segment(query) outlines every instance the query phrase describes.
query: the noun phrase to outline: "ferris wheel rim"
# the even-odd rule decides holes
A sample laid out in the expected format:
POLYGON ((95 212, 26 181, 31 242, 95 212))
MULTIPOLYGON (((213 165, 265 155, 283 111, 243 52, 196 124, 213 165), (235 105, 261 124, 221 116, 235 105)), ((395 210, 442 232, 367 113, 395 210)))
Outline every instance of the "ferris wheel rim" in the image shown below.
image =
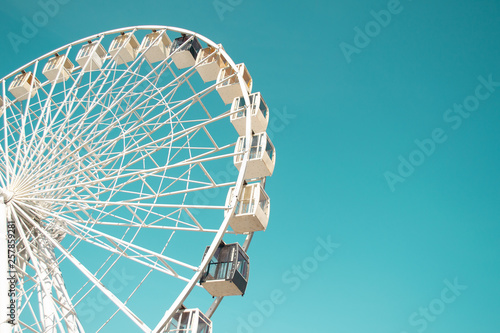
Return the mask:
MULTIPOLYGON (((148 30, 162 30, 188 34, 196 37, 213 47, 217 48, 225 57, 229 65, 235 70, 237 66, 224 49, 209 39, 201 35, 189 30, 169 26, 149 25, 143 26, 134 26, 111 30, 97 34, 92 35, 81 39, 54 50, 28 63, 4 77, 0 81, 4 82, 12 76, 37 63, 42 60, 70 47, 81 44, 90 39, 101 38, 105 36, 111 35, 125 31, 148 30)), ((210 259, 210 253, 214 252, 217 246, 223 238, 228 227, 229 216, 233 214, 235 209, 235 204, 238 194, 232 200, 231 207, 223 221, 220 225, 219 229, 215 236, 206 257, 210 259)), ((236 193, 240 193, 244 182, 244 174, 248 160, 249 153, 248 149, 243 158, 243 162, 236 183, 236 193)), ((199 274, 195 272, 191 281, 195 283, 199 280, 199 276, 210 260, 206 259, 200 263, 199 274)), ((250 126, 248 126, 250 116, 247 112, 247 131, 246 136, 248 140, 251 137, 250 126)), ((245 89, 242 89, 244 98, 249 105, 249 95, 245 89)), ((241 74, 237 73, 241 87, 243 88, 243 80, 241 74)), ((160 322, 153 332, 158 332, 162 327, 160 322)), ((171 316, 163 320, 165 325, 171 316)), ((5 88, 3 94, 5 97, 5 88)))

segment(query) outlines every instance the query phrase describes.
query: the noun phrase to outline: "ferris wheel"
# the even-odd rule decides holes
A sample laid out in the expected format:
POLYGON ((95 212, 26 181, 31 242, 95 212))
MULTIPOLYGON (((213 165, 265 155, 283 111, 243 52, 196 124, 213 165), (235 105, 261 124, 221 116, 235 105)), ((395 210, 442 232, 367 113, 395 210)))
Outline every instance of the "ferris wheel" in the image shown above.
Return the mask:
POLYGON ((255 231, 265 231, 269 220, 270 202, 265 190, 265 178, 272 175, 276 158, 275 150, 266 132, 269 110, 260 92, 252 92, 253 81, 245 65, 234 63, 222 46, 195 32, 167 26, 138 26, 108 31, 76 41, 38 58, 0 80, 0 286, 0 332, 212 332, 211 317, 224 296, 244 295, 249 277, 249 258, 246 252, 255 231))

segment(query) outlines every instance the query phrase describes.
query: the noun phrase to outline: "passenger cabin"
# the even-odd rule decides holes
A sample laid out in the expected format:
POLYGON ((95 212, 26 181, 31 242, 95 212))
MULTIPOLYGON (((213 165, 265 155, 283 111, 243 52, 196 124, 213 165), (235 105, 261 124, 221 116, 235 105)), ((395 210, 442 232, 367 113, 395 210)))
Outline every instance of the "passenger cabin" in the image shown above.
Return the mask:
MULTIPOLYGON (((238 295, 243 295, 247 286, 249 274, 249 257, 238 243, 228 244, 221 242, 214 256, 205 269, 200 280, 200 284, 214 297, 218 297, 238 295)), ((209 248, 206 248, 205 255, 209 248)))
POLYGON ((171 41, 165 32, 152 31, 153 32, 145 36, 142 41, 140 49, 141 49, 141 52, 144 52, 144 56, 150 63, 154 63, 166 59, 168 54, 168 49, 171 44, 171 41))
POLYGON ((84 72, 95 71, 101 69, 103 65, 105 56, 106 56, 106 51, 102 45, 97 41, 90 42, 89 40, 88 44, 84 45, 79 51, 76 58, 77 63, 79 64, 84 72))
POLYGON ((116 64, 119 65, 133 61, 134 61, 137 56, 140 46, 140 45, 136 37, 131 33, 122 33, 121 35, 114 38, 109 48, 109 52, 116 64))
MULTIPOLYGON (((266 177, 272 175, 274 169, 276 157, 275 149, 266 132, 253 134, 250 149, 250 155, 245 174, 245 179, 250 179, 266 177)), ((238 170, 240 170, 244 155, 246 145, 245 142, 245 136, 240 136, 235 147, 235 153, 239 155, 234 155, 234 164, 238 170)))
POLYGON ((212 81, 217 79, 220 70, 228 66, 228 64, 224 57, 221 53, 222 45, 219 44, 219 49, 211 46, 203 49, 198 53, 195 65, 197 66, 196 69, 204 82, 212 81))
MULTIPOLYGON (((234 215, 230 217, 229 222, 232 229, 237 233, 243 233, 259 231, 264 231, 267 227, 269 219, 270 207, 270 200, 263 187, 260 183, 246 184, 244 186, 236 204, 234 215)), ((228 192, 226 200, 226 206, 228 206, 235 194, 234 192, 235 188, 233 186, 228 192)))
POLYGON ((66 55, 60 55, 56 54, 56 55, 48 60, 43 69, 42 74, 51 82, 57 81, 57 83, 65 81, 69 79, 74 68, 74 64, 68 59, 66 55))
POLYGON ((175 39, 172 44, 170 50, 170 54, 177 68, 180 69, 190 67, 195 65, 198 54, 202 48, 200 43, 195 36, 182 35, 181 37, 175 39))
POLYGON ((3 99, 0 95, 0 116, 2 116, 4 111, 4 104, 3 99))
POLYGON ((11 83, 8 90, 18 101, 22 101, 32 97, 36 95, 40 84, 39 80, 34 76, 32 72, 24 72, 17 75, 11 83))
POLYGON ((250 93, 252 89, 252 79, 247 69, 243 63, 236 65, 236 71, 230 65, 220 70, 217 79, 217 84, 216 89, 225 104, 232 103, 235 98, 238 97, 243 96, 243 92, 240 86, 238 78, 238 74, 241 75, 244 81, 244 87, 247 93, 250 93))
POLYGON ((262 98, 260 91, 249 95, 250 105, 246 107, 245 99, 242 97, 235 98, 230 109, 231 115, 230 120, 239 135, 244 136, 246 128, 246 109, 251 109, 251 130, 255 133, 264 132, 266 131, 269 119, 269 110, 265 102, 262 98))
POLYGON ((168 324, 165 333, 212 333, 212 325, 211 320, 204 315, 199 309, 188 309, 182 308, 176 312, 176 313, 168 324))

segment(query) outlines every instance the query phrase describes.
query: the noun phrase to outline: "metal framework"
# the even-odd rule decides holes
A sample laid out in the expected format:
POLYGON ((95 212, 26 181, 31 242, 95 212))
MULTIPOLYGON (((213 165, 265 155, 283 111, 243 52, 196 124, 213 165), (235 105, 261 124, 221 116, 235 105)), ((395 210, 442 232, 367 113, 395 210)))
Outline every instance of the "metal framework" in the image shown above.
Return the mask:
MULTIPOLYGON (((228 223, 243 185, 249 150, 243 152, 243 162, 239 172, 233 167, 234 147, 238 136, 228 120, 232 114, 216 94, 216 82, 203 82, 196 74, 196 65, 180 70, 174 66, 171 55, 158 62, 150 63, 144 55, 146 50, 139 52, 133 61, 118 61, 107 53, 101 67, 89 72, 91 58, 83 67, 75 63, 77 53, 83 45, 92 42, 107 46, 119 35, 140 38, 152 30, 175 38, 183 34, 197 39, 221 54, 235 70, 246 104, 250 104, 244 81, 235 64, 221 46, 192 31, 167 26, 140 26, 113 30, 76 41, 51 52, 14 71, 0 81, 0 257, 0 309, 7 309, 13 301, 16 309, 12 323, 8 312, 0 313, 0 332, 61 332, 112 331, 125 315, 136 328, 128 331, 163 332, 168 322, 191 294, 221 240, 229 233, 228 223), (53 55, 64 56, 76 65, 69 74, 60 68, 56 80, 46 80, 41 73, 43 67, 53 55), (13 98, 8 89, 15 76, 29 71, 40 83, 30 85, 27 99, 13 98), (116 272, 134 271, 134 282, 116 287, 116 272), (94 310, 91 328, 87 328, 78 311, 86 306, 94 310), (144 303, 145 298, 155 299, 164 298, 164 309, 150 309, 144 303), (107 304, 104 310, 89 306, 88 299, 97 299, 107 304), (235 195, 227 207, 224 203, 227 190, 235 185, 235 195), (208 244, 210 248, 203 260, 201 255, 208 244), (8 292, 15 286, 14 297, 8 292)), ((230 236, 240 237, 246 250, 251 242, 252 234, 230 236)), ((251 139, 250 112, 247 112, 246 138, 251 139)), ((207 314, 210 318, 222 299, 217 297, 207 314)))

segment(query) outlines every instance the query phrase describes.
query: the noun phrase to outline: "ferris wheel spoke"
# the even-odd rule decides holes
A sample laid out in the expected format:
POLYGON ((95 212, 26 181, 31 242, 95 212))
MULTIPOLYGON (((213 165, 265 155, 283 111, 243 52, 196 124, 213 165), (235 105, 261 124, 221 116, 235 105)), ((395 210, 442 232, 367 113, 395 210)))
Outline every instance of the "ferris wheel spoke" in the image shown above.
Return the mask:
MULTIPOLYGON (((14 169, 14 173, 16 173, 18 162, 20 157, 21 149, 26 141, 26 121, 27 121, 30 109, 30 104, 32 97, 32 93, 34 86, 38 83, 34 82, 30 85, 28 93, 28 97, 26 101, 25 109, 22 113, 21 122, 20 135, 17 146, 13 165, 14 169)), ((33 77, 37 77, 36 76, 38 65, 38 60, 34 65, 33 77)), ((31 121, 29 124, 31 125, 31 121)))
MULTIPOLYGON (((103 89, 106 77, 107 79, 110 74, 105 74, 104 70, 101 70, 98 78, 90 85, 88 90, 85 93, 80 99, 76 106, 71 108, 71 110, 77 110, 79 106, 83 106, 83 102, 86 97, 90 97, 93 87, 99 83, 99 79, 103 79, 103 84, 100 85, 98 91, 94 94, 99 96, 100 91, 103 89)), ((77 97, 75 87, 77 87, 77 83, 81 78, 84 72, 82 71, 73 85, 68 94, 66 94, 65 99, 62 104, 67 101, 68 96, 72 95, 72 99, 70 104, 74 104, 77 97)), ((95 100, 93 106, 90 110, 91 112, 95 106, 99 104, 100 100, 99 98, 96 102, 95 100)), ((69 117, 70 113, 68 113, 65 118, 66 118, 66 123, 65 121, 64 126, 71 118, 69 117)), ((119 82, 116 81, 115 80, 109 89, 113 89, 111 88, 119 82)), ((62 110, 62 106, 57 110, 56 116, 62 110)), ((110 62, 109 64, 106 66, 110 66, 110 62)), ((103 96, 107 96, 104 93, 103 96)), ((80 124, 78 122, 76 125, 80 124)))
POLYGON ((43 229, 14 202, 13 201, 13 205, 16 209, 28 223, 42 234, 51 242, 54 247, 58 248, 59 251, 63 253, 68 260, 74 264, 74 266, 90 280, 91 280, 96 287, 104 294, 126 315, 142 330, 145 332, 149 332, 152 330, 144 323, 126 306, 110 291, 84 266, 72 255, 67 251, 56 241, 50 236, 48 232, 43 229))
MULTIPOLYGON (((149 223, 143 222, 135 222, 131 219, 127 219, 121 216, 121 214, 113 214, 120 207, 116 205, 114 210, 110 210, 98 209, 94 207, 83 207, 80 203, 76 209, 66 206, 67 214, 72 214, 78 220, 82 219, 78 212, 86 213, 86 219, 91 222, 92 225, 110 225, 128 228, 132 227, 137 228, 155 229, 181 231, 211 232, 212 234, 218 230, 214 229, 205 228, 201 225, 190 211, 189 209, 177 209, 166 215, 157 213, 148 209, 137 207, 138 211, 149 214, 158 218, 149 223), (190 221, 173 218, 172 215, 177 214, 183 210, 189 217, 190 221), (87 211, 94 211, 99 213, 99 218, 93 218, 87 211), (172 222, 172 225, 160 225, 158 224, 163 221, 167 221, 172 222), (110 220, 121 221, 119 222, 107 222, 104 218, 109 218, 110 220), (184 227, 180 227, 179 224, 184 225, 184 227)), ((235 232, 227 232, 231 234, 235 232)))
MULTIPOLYGON (((5 163, 0 164, 0 187, 1 185, 3 189, 4 188, 6 187, 6 183, 8 183, 8 178, 7 174, 11 171, 8 170, 7 160, 5 163)), ((0 158, 4 158, 5 155, 2 147, 0 145, 0 158)))
MULTIPOLYGON (((71 145, 75 144, 75 142, 82 136, 76 135, 73 133, 73 134, 75 138, 71 141, 68 143, 71 145)), ((91 140, 86 141, 88 142, 81 142, 79 143, 81 144, 76 146, 85 147, 89 142, 90 144, 91 140)), ((121 137, 118 137, 117 139, 113 141, 107 142, 107 145, 112 144, 121 139, 121 137)), ((102 117, 100 117, 93 122, 93 124, 98 123, 101 121, 102 121, 102 117)), ((80 157, 76 162, 84 158, 82 157, 80 157)), ((54 166, 57 166, 61 163, 59 162, 54 166)), ((112 126, 109 126, 108 129, 109 131, 109 128, 112 128, 112 126)), ((73 132, 75 131, 67 131, 69 132, 73 132)))
MULTIPOLYGON (((187 83, 187 84, 192 92, 194 101, 195 101, 200 104, 207 115, 210 120, 212 117, 209 112, 205 105, 203 103, 201 98, 209 92, 215 87, 213 86, 207 89, 207 91, 198 93, 195 90, 189 80, 189 76, 190 77, 195 73, 194 68, 192 68, 193 72, 188 76, 187 75, 186 77, 184 72, 181 77, 185 76, 183 83, 187 83)), ((172 75, 177 78, 177 77, 174 71, 170 68, 172 75)))
POLYGON ((196 205, 174 204, 169 204, 147 203, 138 202, 120 201, 113 202, 96 200, 96 201, 87 200, 69 199, 48 198, 26 197, 25 199, 30 201, 37 202, 44 202, 67 203, 75 203, 86 204, 90 208, 92 204, 92 206, 101 207, 99 206, 107 207, 111 206, 132 207, 153 207, 164 208, 203 209, 220 210, 224 210, 228 208, 226 206, 204 205, 196 205))
MULTIPOLYGON (((217 151, 214 151, 203 153, 195 157, 198 159, 190 159, 179 162, 172 165, 167 165, 160 167, 124 173, 118 173, 114 175, 101 178, 102 182, 112 181, 116 179, 123 179, 141 175, 144 176, 153 176, 156 174, 161 173, 167 170, 172 170, 176 168, 183 167, 193 164, 201 163, 235 156, 238 154, 233 153, 214 156, 210 157, 206 157, 217 151), (205 157, 203 158, 197 158, 199 157, 205 157)), ((63 178, 57 178, 54 180, 45 182, 46 186, 52 185, 69 177, 73 177, 77 175, 82 171, 88 170, 92 170, 92 166, 89 166, 77 171, 70 172, 63 178)), ((43 190, 35 191, 28 194, 20 193, 19 196, 22 197, 30 196, 34 194, 42 194, 52 191, 45 189, 43 190)), ((95 185, 95 181, 89 181, 78 184, 78 186, 84 186, 95 185)), ((64 186, 58 188, 60 189, 68 189, 75 186, 64 186)), ((222 147, 225 149, 235 144, 228 145, 230 146, 222 147)), ((145 158, 142 156, 141 160, 145 158)))
MULTIPOLYGON (((190 218, 192 222, 173 217, 171 216, 178 213, 182 210, 177 209, 166 215, 159 214, 143 208, 136 208, 139 212, 150 214, 157 219, 147 223, 142 221, 140 218, 137 218, 139 222, 135 222, 132 220, 123 218, 119 215, 113 214, 114 213, 101 210, 93 209, 91 210, 99 211, 103 215, 98 219, 92 219, 92 225, 110 225, 119 226, 127 228, 132 227, 139 228, 182 231, 215 232, 218 230, 204 228, 190 213, 188 209, 183 209, 190 218), (104 217, 122 222, 107 222, 104 217), (170 222, 171 225, 160 224, 160 222, 170 222), (183 227, 178 225, 183 225, 183 227)), ((74 214, 80 210, 72 210, 70 211, 74 214)))
MULTIPOLYGON (((42 136, 35 135, 40 131, 40 127, 44 120, 47 125, 50 115, 52 114, 51 109, 51 105, 57 106, 55 107, 62 112, 62 108, 58 108, 58 103, 53 100, 52 95, 56 86, 54 82, 51 86, 49 93, 46 92, 41 85, 40 90, 44 92, 48 96, 43 107, 40 107, 40 115, 33 130, 33 134, 29 143, 26 148, 29 152, 34 146, 35 142, 41 143, 44 138, 46 133, 42 133, 42 136)), ((22 163, 21 162, 21 166, 24 166, 28 159, 29 154, 26 154, 22 163)), ((51 127, 45 125, 46 132, 50 130, 51 127)), ((43 103, 40 99, 40 105, 43 103)), ((71 48, 71 46, 68 50, 68 53, 71 48)), ((34 148, 35 152, 38 149, 34 148)))
POLYGON ((178 276, 178 274, 174 271, 170 265, 165 263, 168 262, 196 271, 197 267, 188 264, 173 258, 168 257, 156 252, 144 248, 100 231, 93 228, 87 227, 83 221, 79 222, 74 220, 66 219, 63 217, 42 209, 38 207, 27 204, 23 204, 24 206, 41 212, 50 215, 55 218, 63 218, 66 223, 80 231, 84 232, 86 236, 82 236, 79 234, 72 234, 76 237, 82 237, 86 242, 88 238, 95 239, 104 239, 108 242, 119 252, 130 249, 134 252, 133 256, 151 256, 159 260, 163 263, 166 264, 173 275, 178 276), (94 234, 94 237, 89 235, 94 234))
MULTIPOLYGON (((87 184, 82 184, 78 185, 83 188, 77 192, 75 192, 70 188, 67 188, 77 197, 79 197, 85 189, 89 196, 82 198, 85 199, 91 198, 95 200, 101 195, 106 194, 109 192, 118 193, 119 190, 122 194, 126 193, 133 194, 136 199, 128 199, 127 202, 141 201, 182 194, 198 191, 209 190, 216 188, 230 186, 234 185, 234 182, 222 183, 217 184, 208 173, 201 163, 194 163, 186 166, 190 167, 177 178, 158 175, 158 177, 164 180, 168 179, 172 181, 162 189, 155 190, 148 185, 151 195, 146 195, 143 191, 139 192, 131 191, 124 189, 127 185, 139 182, 146 184, 145 175, 138 174, 133 177, 124 177, 120 179, 124 179, 129 178, 129 180, 115 186, 107 186, 100 182, 90 182, 87 184), (183 179, 183 176, 196 166, 199 166, 206 176, 207 180, 193 180, 189 178, 183 179), (187 189, 167 192, 165 192, 178 182, 186 182, 187 189), (198 186, 189 188, 190 184, 198 186), (89 190, 94 188, 94 191, 89 190)), ((153 174, 149 174, 150 178, 155 176, 153 174)), ((37 194, 36 192, 31 194, 37 194)))
MULTIPOLYGON (((163 260, 155 258, 163 262, 163 267, 159 265, 150 258, 143 255, 139 252, 129 249, 128 248, 128 252, 124 249, 120 248, 120 246, 116 244, 112 246, 108 244, 103 240, 96 236, 92 237, 81 237, 80 239, 89 244, 96 246, 109 252, 115 254, 122 256, 122 257, 159 272, 165 274, 173 276, 179 279, 187 282, 189 279, 183 277, 178 274, 163 260)), ((79 238, 76 234, 72 236, 79 238)))
MULTIPOLYGON (((203 127, 207 125, 207 124, 219 119, 219 117, 210 121, 191 128, 187 131, 184 131, 184 135, 179 136, 177 139, 179 139, 187 135, 192 131, 195 130, 200 127, 200 126, 204 128, 204 131, 209 132, 203 127)), ((156 144, 161 141, 166 141, 164 140, 167 139, 167 140, 170 138, 165 138, 165 139, 153 141, 151 144, 156 144)), ((116 141, 121 139, 121 137, 120 137, 116 139, 114 140, 116 141)), ((221 118, 226 116, 228 115, 222 115, 221 118)), ((81 160, 84 157, 80 157, 81 160)), ((145 147, 141 147, 139 148, 143 148, 145 147)), ((213 138, 212 141, 213 143, 213 138)), ((173 139, 172 142, 174 141, 173 139)), ((113 143, 112 141, 111 143, 113 143)))
MULTIPOLYGON (((26 329, 32 332, 38 333, 42 331, 42 328, 38 325, 39 331, 36 330, 29 326, 25 323, 24 322, 24 321, 18 319, 18 325, 22 326, 26 329)), ((36 316, 33 317, 36 318, 36 316)), ((37 323, 38 324, 38 320, 37 323)))
POLYGON ((192 270, 197 270, 194 266, 189 265, 167 257, 159 253, 154 252, 133 244, 119 239, 98 231, 94 229, 83 226, 77 223, 69 222, 73 226, 72 230, 78 231, 70 234, 72 236, 85 242, 91 244, 114 254, 120 255, 127 259, 159 272, 170 275, 186 282, 190 279, 180 276, 167 262, 179 265, 192 270), (86 236, 81 236, 83 231, 86 236), (158 260, 162 265, 158 264, 158 260))

